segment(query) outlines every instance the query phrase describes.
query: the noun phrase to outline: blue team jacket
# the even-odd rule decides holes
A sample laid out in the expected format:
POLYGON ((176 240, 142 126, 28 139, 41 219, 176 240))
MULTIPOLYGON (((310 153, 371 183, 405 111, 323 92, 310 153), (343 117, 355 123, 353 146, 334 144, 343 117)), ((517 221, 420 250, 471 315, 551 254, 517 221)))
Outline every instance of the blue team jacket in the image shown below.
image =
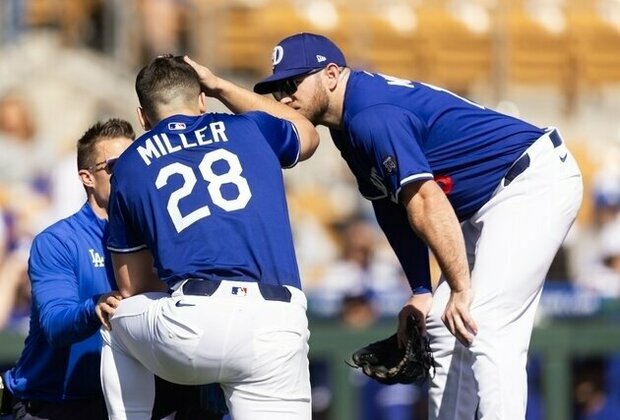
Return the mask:
POLYGON ((109 292, 115 286, 111 263, 104 245, 107 238, 107 220, 98 219, 87 202, 77 213, 52 225, 36 236, 31 247, 28 271, 32 285, 32 304, 30 326, 24 349, 15 367, 6 373, 7 386, 18 399, 39 400, 55 402, 96 397, 102 395, 99 376, 101 338, 98 332, 100 324, 95 313, 95 305, 100 295, 109 292))

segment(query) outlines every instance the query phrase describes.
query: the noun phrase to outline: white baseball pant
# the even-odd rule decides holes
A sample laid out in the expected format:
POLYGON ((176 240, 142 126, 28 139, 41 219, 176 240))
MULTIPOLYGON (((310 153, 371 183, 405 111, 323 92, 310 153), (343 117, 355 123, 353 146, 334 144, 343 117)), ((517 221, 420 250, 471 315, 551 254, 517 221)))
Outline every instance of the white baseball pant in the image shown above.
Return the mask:
POLYGON ((547 132, 525 151, 530 157, 530 165, 507 186, 504 179, 491 199, 470 219, 462 223, 469 263, 474 297, 471 307, 471 315, 480 329, 469 349, 455 339, 440 320, 450 295, 450 288, 443 277, 434 293, 432 309, 427 320, 427 326, 435 359, 438 365, 430 390, 429 419, 482 419, 521 420, 525 418, 527 388, 526 365, 528 349, 536 310, 546 275, 556 253, 575 219, 582 200, 582 178, 576 162, 563 143, 555 148, 547 132))
POLYGON ((171 382, 188 385, 220 383, 231 415, 234 420, 311 420, 311 408, 308 360, 308 344, 309 334, 306 313, 307 304, 305 296, 301 290, 287 286, 291 293, 291 302, 265 300, 260 293, 257 283, 223 281, 212 296, 184 295, 180 287, 171 296, 163 293, 146 293, 123 300, 111 320, 112 332, 102 330, 103 342, 101 369, 101 380, 110 419, 119 420, 150 420, 154 397, 153 373, 171 382))

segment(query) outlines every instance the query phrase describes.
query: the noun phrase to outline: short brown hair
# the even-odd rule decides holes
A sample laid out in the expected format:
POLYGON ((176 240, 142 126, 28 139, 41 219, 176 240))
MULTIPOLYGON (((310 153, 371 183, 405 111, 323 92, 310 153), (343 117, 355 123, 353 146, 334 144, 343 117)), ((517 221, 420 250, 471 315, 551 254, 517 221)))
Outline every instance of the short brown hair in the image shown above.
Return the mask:
POLYGON ((122 137, 135 140, 135 133, 131 124, 124 120, 116 118, 112 118, 104 122, 97 122, 88 129, 77 142, 77 160, 78 170, 83 169, 87 169, 95 163, 95 153, 94 149, 96 144, 103 140, 122 137))
POLYGON ((141 69, 136 78, 135 88, 140 104, 146 115, 152 121, 160 121, 159 108, 177 100, 187 103, 194 100, 200 94, 201 88, 197 73, 190 65, 185 62, 181 56, 164 55, 158 57, 141 69))

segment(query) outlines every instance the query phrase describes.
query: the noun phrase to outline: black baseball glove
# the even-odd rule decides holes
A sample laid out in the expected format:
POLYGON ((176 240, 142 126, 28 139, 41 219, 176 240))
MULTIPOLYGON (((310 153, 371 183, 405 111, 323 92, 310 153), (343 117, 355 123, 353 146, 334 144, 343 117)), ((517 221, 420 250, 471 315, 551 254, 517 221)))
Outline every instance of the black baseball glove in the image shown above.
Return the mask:
POLYGON ((361 348, 352 354, 352 363, 347 363, 354 368, 361 368, 365 374, 381 383, 390 385, 398 383, 404 384, 415 383, 421 384, 430 377, 430 370, 434 368, 434 361, 427 337, 421 335, 415 319, 412 315, 407 321, 408 340, 405 348, 399 348, 396 334, 361 348))

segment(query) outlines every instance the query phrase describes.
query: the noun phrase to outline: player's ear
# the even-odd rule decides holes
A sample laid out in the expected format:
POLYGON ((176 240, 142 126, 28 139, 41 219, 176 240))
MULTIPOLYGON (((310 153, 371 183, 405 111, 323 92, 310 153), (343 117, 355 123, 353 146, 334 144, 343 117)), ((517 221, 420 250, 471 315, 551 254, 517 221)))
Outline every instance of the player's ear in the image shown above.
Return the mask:
POLYGON ((198 99, 199 103, 199 109, 201 114, 206 112, 207 110, 207 101, 206 94, 203 92, 201 92, 198 99))
POLYGON ((83 185, 86 187, 94 188, 94 178, 92 174, 89 170, 85 169, 81 169, 77 172, 83 185))
POLYGON ((138 107, 137 110, 138 119, 142 128, 145 130, 150 130, 151 126, 147 116, 142 107, 138 107))
POLYGON ((327 85, 328 89, 333 91, 337 86, 340 78, 341 70, 339 66, 331 62, 324 70, 327 80, 327 85))

